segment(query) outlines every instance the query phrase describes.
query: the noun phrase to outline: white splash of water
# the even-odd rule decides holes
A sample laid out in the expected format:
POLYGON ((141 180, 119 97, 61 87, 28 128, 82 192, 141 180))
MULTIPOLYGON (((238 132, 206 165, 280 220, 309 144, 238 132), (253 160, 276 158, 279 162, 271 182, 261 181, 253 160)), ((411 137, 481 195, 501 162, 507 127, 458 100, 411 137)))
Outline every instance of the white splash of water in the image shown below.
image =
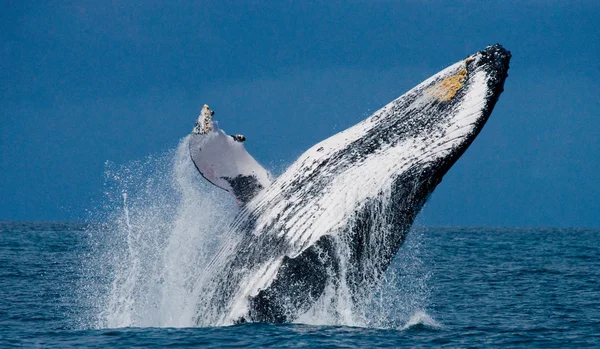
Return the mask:
POLYGON ((187 136, 180 143, 176 151, 157 157, 148 157, 145 161, 135 162, 116 168, 109 163, 106 170, 108 203, 103 218, 105 223, 89 232, 96 237, 97 252, 89 262, 86 269, 95 271, 103 280, 111 280, 108 286, 94 292, 99 298, 85 297, 92 303, 90 307, 99 314, 93 327, 108 328, 133 326, 146 327, 182 327, 195 326, 192 319, 197 306, 193 288, 207 263, 212 259, 220 242, 220 238, 237 211, 234 201, 227 193, 207 183, 200 177, 189 158, 188 141, 187 136))
MULTIPOLYGON (((90 229, 89 234, 94 237, 95 251, 88 256, 86 269, 100 280, 100 286, 93 290, 87 285, 83 291, 90 311, 96 314, 91 327, 99 328, 136 327, 192 327, 197 325, 195 320, 202 297, 198 294, 203 278, 203 272, 221 245, 228 227, 237 212, 237 206, 229 194, 211 185, 200 177, 189 157, 187 136, 180 143, 177 149, 160 156, 130 163, 119 167, 107 163, 106 178, 106 195, 109 202, 98 216, 105 223, 90 229)), ((427 281, 429 276, 419 257, 421 234, 413 230, 381 283, 358 304, 354 304, 348 286, 342 283, 337 287, 330 285, 309 311, 298 318, 297 323, 320 325, 342 325, 383 328, 398 327, 398 323, 410 323, 411 316, 427 305, 428 292, 427 281)), ((342 249, 338 251, 342 272, 348 268, 347 252, 342 249)))
POLYGON ((431 289, 429 283, 431 276, 431 271, 423 261, 421 255, 423 246, 424 232, 414 227, 409 233, 407 239, 398 252, 380 284, 374 289, 365 305, 367 309, 366 315, 368 327, 389 328, 406 321, 415 313, 426 308, 429 304, 431 289))
POLYGON ((430 328, 439 329, 444 327, 423 310, 417 310, 401 328, 400 326, 400 330, 405 330, 419 326, 425 326, 430 328))
MULTIPOLYGON (((309 311, 299 316, 295 323, 315 325, 337 325, 374 328, 398 328, 402 324, 410 322, 415 315, 423 312, 429 303, 430 289, 428 282, 432 275, 421 258, 421 251, 423 238, 422 231, 415 229, 409 233, 408 237, 380 282, 364 295, 356 305, 352 298, 350 288, 344 281, 336 287, 329 282, 324 293, 315 303, 309 311)), ((341 280, 345 278, 344 271, 349 269, 346 252, 338 250, 338 257, 342 266, 341 280)))

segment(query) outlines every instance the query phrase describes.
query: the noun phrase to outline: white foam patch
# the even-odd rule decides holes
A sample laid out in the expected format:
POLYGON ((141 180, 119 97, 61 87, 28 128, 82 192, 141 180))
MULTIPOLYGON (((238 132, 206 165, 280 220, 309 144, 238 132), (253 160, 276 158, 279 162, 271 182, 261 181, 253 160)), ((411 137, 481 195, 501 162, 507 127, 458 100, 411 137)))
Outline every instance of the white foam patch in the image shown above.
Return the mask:
POLYGON ((414 313, 410 318, 399 330, 407 330, 416 327, 421 326, 430 327, 428 328, 440 329, 444 327, 432 318, 429 314, 422 310, 421 310, 414 313))
POLYGON ((107 169, 107 195, 109 203, 103 213, 98 213, 96 218, 107 221, 99 228, 92 228, 88 232, 99 247, 86 262, 88 271, 107 279, 108 283, 102 290, 83 290, 89 310, 96 313, 95 320, 86 327, 105 328, 128 327, 195 327, 194 317, 197 310, 197 297, 195 286, 203 276, 202 271, 217 252, 225 232, 237 211, 234 200, 225 192, 207 183, 197 172, 189 157, 187 136, 180 143, 176 151, 163 156, 152 157, 115 168, 111 165, 107 169))

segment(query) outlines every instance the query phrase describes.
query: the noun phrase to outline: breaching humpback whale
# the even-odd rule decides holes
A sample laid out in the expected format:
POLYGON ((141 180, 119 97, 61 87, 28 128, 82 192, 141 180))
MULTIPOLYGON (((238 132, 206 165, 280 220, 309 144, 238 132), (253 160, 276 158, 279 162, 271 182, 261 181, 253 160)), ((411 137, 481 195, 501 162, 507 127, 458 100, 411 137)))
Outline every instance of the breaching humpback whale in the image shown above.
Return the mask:
POLYGON ((498 43, 457 62, 428 79, 357 124, 313 146, 302 155, 275 181, 243 148, 244 136, 228 135, 218 127, 208 106, 203 108, 190 138, 190 154, 199 172, 212 183, 232 193, 240 204, 240 209, 227 234, 227 241, 210 264, 198 288, 199 301, 196 322, 200 325, 222 325, 248 321, 289 322, 308 310, 323 294, 325 289, 344 289, 354 301, 360 300, 383 275, 403 241, 416 216, 444 175, 473 141, 488 119, 503 89, 511 54, 498 43))

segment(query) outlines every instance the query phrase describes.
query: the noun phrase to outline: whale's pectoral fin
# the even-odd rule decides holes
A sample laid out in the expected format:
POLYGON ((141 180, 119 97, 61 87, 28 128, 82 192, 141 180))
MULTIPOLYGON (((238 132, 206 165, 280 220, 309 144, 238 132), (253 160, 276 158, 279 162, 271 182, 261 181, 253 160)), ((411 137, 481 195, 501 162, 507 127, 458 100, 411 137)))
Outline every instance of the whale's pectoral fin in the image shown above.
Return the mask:
POLYGON ((231 193, 240 204, 250 201, 256 194, 270 185, 272 181, 271 176, 245 149, 244 145, 245 137, 239 134, 233 135, 227 135, 223 130, 219 129, 218 124, 212 117, 215 113, 205 104, 190 137, 189 145, 191 158, 201 175, 213 184, 231 193))

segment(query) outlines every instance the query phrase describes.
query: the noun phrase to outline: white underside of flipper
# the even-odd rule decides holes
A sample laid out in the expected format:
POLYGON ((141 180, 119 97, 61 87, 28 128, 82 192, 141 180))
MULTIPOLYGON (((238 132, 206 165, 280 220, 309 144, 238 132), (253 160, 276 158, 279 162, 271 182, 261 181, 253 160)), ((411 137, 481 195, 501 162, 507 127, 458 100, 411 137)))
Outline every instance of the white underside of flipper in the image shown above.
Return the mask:
POLYGON ((236 140, 219 128, 217 122, 212 120, 211 112, 206 105, 199 117, 197 125, 190 136, 190 155, 199 172, 210 182, 234 195, 239 203, 245 203, 254 197, 257 193, 270 186, 272 181, 271 176, 246 150, 242 141, 236 140))

